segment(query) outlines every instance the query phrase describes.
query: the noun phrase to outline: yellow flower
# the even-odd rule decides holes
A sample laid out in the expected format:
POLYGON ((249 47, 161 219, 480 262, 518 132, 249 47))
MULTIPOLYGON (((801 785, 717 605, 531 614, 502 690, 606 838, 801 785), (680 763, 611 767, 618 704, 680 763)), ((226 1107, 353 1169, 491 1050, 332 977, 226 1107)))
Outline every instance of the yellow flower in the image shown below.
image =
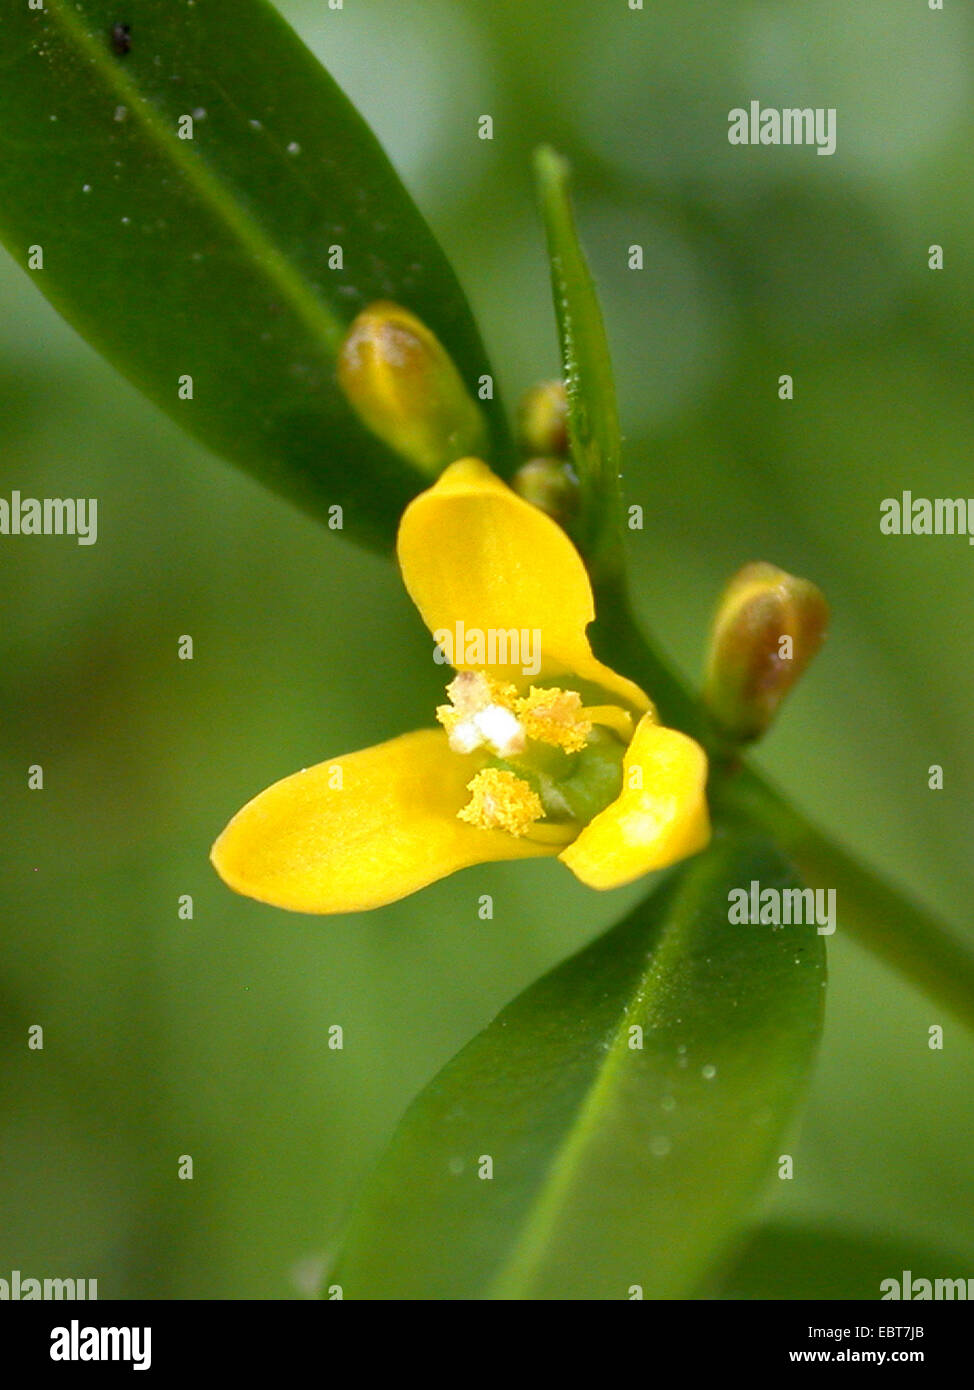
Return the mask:
POLYGON ((436 714, 442 727, 420 730, 298 772, 260 793, 234 817, 212 848, 212 862, 231 889, 290 910, 324 914, 367 910, 397 900, 454 871, 483 862, 556 854, 581 881, 598 890, 618 886, 700 850, 709 838, 705 753, 692 738, 659 725, 644 691, 596 659, 585 632, 595 613, 591 587, 581 558, 559 525, 518 496, 475 458, 453 463, 403 514, 397 555, 407 589, 457 674, 436 714))

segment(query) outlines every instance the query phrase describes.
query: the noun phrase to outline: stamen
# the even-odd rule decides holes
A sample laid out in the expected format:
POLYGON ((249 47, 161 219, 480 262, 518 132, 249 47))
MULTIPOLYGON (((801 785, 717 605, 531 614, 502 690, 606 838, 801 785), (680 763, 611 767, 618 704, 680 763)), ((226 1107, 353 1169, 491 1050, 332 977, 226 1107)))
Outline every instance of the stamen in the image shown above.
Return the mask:
POLYGON ((529 784, 508 770, 493 768, 486 768, 477 773, 466 788, 471 792, 471 801, 458 812, 458 818, 477 827, 487 829, 502 829, 516 837, 522 837, 545 813, 539 797, 529 784))
POLYGON ((580 695, 576 692, 553 688, 540 688, 532 686, 528 695, 518 700, 515 708, 526 733, 529 738, 563 749, 567 753, 579 752, 585 746, 592 729, 592 721, 585 716, 580 695))

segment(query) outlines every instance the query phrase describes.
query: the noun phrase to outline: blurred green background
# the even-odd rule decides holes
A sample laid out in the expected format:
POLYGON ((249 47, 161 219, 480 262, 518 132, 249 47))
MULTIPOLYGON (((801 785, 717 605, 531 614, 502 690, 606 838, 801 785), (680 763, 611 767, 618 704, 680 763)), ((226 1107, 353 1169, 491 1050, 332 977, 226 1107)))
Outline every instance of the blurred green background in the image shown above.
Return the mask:
MULTIPOLYGON (((308 1288, 356 1190, 407 1101, 521 987, 614 921, 639 890, 592 895, 552 861, 470 870, 398 905, 359 918, 296 918, 231 895, 208 868, 207 848, 230 814, 268 782, 309 763, 428 722, 439 691, 428 639, 390 563, 353 548, 194 446, 90 351, 6 257, 0 264, 0 492, 100 498, 98 545, 43 538, 0 542, 3 950, 0 960, 0 1272, 98 1278, 102 1297, 289 1297, 308 1288), (27 1051, 26 1028, 44 1025, 45 1050, 27 1051), (480 893, 495 895, 494 921, 477 919, 480 893), (45 790, 26 790, 31 763, 44 765, 45 790), (177 660, 179 635, 194 636, 195 660, 177 660), (194 1181, 177 1180, 179 1155, 194 1156, 194 1181), (344 1026, 345 1050, 327 1048, 331 1024, 344 1026), (177 899, 192 894, 194 920, 178 920, 177 899)), ((906 488, 926 497, 972 495, 974 15, 954 0, 939 14, 920 0, 646 4, 573 0, 350 0, 340 13, 315 0, 287 0, 280 7, 365 113, 445 245, 479 315, 507 403, 558 366, 546 266, 528 167, 531 148, 547 139, 574 160, 581 227, 604 298, 627 438, 627 499, 645 506, 646 529, 629 537, 640 611, 686 675, 696 680, 709 610, 725 577, 744 560, 764 558, 818 581, 835 606, 832 639, 758 760, 819 822, 971 932, 974 750, 973 551, 962 537, 882 537, 878 503, 906 488), (727 112, 749 101, 838 108, 838 153, 728 146, 727 112), (777 400, 777 377, 795 376, 795 401, 777 400), (630 244, 644 246, 645 270, 626 269, 630 244), (945 246, 945 270, 927 269, 930 244, 945 246), (475 138, 482 113, 494 116, 494 141, 475 138), (944 790, 927 789, 931 763, 944 765, 944 790)), ((843 935, 840 900, 824 1048, 803 1124, 790 1143, 796 1174, 767 1195, 775 1220, 915 1241, 952 1257, 928 1276, 974 1274, 974 1039, 843 935), (944 1024, 944 1051, 927 1049, 927 1026, 944 1024)))

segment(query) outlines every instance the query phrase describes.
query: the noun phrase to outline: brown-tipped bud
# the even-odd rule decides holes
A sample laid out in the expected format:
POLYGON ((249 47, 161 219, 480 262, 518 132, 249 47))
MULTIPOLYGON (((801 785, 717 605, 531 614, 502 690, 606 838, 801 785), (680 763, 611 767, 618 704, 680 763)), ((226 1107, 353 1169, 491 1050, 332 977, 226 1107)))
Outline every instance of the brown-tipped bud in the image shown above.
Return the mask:
POLYGON ((434 474, 461 457, 484 454, 486 433, 484 417, 466 387, 454 363, 434 334, 408 310, 390 302, 376 302, 359 314, 350 327, 339 352, 337 368, 340 387, 365 426, 399 454, 425 472, 434 474))
POLYGON ((728 739, 741 744, 762 736, 772 723, 783 700, 804 671, 824 640, 829 613, 827 602, 815 584, 792 576, 768 563, 747 564, 732 578, 724 593, 713 623, 704 690, 705 704, 718 730, 728 739))
POLYGON ((579 503, 579 481, 570 463, 554 458, 534 458, 525 463, 515 474, 511 485, 520 496, 546 513, 565 528, 577 514, 579 503))
POLYGON ((559 379, 541 383, 533 388, 523 397, 518 410, 518 442, 525 456, 564 458, 570 453, 567 400, 564 384, 559 379))

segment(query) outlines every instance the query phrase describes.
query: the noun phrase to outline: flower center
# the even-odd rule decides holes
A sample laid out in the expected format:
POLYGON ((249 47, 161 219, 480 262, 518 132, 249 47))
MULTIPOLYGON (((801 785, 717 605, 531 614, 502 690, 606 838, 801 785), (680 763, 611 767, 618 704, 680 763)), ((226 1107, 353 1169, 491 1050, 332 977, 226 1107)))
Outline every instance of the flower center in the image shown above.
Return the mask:
POLYGON ((515 712, 516 687, 493 679, 482 672, 461 671, 447 689, 451 704, 437 707, 437 718, 447 731, 449 746, 455 753, 468 754, 483 746, 501 758, 522 751, 526 742, 526 733, 515 712))
POLYGON ((531 687, 525 696, 514 686, 477 671, 461 671, 447 688, 450 704, 437 707, 437 718, 446 730, 450 748, 458 754, 482 753, 486 764, 467 785, 471 800, 458 813, 459 818, 476 826, 554 843, 569 843, 588 822, 618 796, 622 781, 622 758, 633 731, 632 717, 618 706, 584 706, 579 692, 558 687, 531 687))

